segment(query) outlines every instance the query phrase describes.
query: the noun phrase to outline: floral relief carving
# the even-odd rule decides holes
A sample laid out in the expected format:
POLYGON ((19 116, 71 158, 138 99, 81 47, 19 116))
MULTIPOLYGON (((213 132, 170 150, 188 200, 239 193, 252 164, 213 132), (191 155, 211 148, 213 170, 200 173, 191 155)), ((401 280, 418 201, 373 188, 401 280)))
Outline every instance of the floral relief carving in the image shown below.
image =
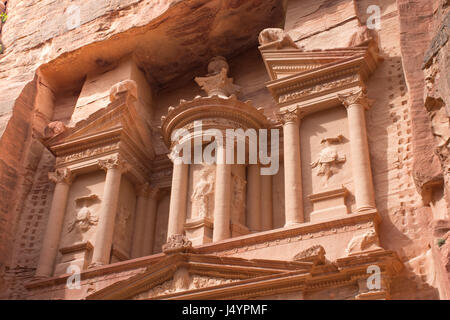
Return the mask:
POLYGON ((330 177, 336 173, 339 168, 339 165, 346 161, 346 156, 338 153, 338 151, 335 145, 343 142, 344 136, 340 135, 332 138, 326 138, 322 139, 321 143, 323 147, 318 156, 317 160, 311 163, 312 169, 317 168, 317 176, 322 176, 321 185, 327 187, 330 177))
POLYGON ((129 164, 120 157, 118 156, 114 156, 116 157, 112 157, 105 160, 98 160, 98 164, 100 168, 106 171, 110 169, 118 169, 124 172, 125 171, 129 169, 129 164))
POLYGON ((347 108, 353 105, 361 105, 366 107, 369 105, 369 101, 366 95, 366 91, 362 88, 355 91, 345 94, 339 94, 338 97, 344 106, 347 108))

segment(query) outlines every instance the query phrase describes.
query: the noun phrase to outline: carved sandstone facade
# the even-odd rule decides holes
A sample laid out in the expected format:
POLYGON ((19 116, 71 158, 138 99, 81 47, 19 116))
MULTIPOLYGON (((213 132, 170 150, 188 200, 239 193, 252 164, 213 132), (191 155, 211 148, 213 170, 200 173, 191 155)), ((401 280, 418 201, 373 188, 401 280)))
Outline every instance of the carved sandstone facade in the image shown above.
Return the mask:
MULTIPOLYGON (((151 8, 144 2, 137 0, 128 8, 117 7, 119 21, 131 7, 138 12, 155 12, 153 21, 136 14, 142 29, 114 29, 122 40, 118 46, 114 37, 98 41, 88 50, 83 51, 94 39, 86 38, 73 55, 59 56, 51 52, 35 75, 33 128, 25 147, 29 163, 22 168, 33 178, 10 178, 21 185, 15 198, 4 193, 5 206, 16 213, 14 245, 0 265, 0 297, 38 299, 448 299, 448 134, 448 103, 443 94, 443 54, 434 46, 423 67, 425 96, 422 113, 430 112, 429 128, 423 132, 436 140, 436 159, 443 169, 435 177, 414 164, 415 150, 421 143, 411 121, 417 102, 405 85, 411 70, 401 69, 408 41, 399 39, 405 13, 391 0, 379 1, 384 11, 381 22, 387 29, 373 30, 367 26, 366 1, 342 0, 237 1, 223 6, 215 0, 195 8, 164 0, 151 8), (227 29, 223 24, 208 24, 202 10, 219 22, 225 16, 245 24, 246 28, 227 29), (261 143, 268 143, 266 151, 279 170, 263 175, 273 163, 263 162, 261 143), (67 288, 67 282, 73 270, 81 272, 80 288, 67 288), (374 270, 380 273, 380 287, 369 286, 368 280, 374 270), (239 162, 239 141, 246 149, 239 162), (215 160, 199 157, 208 153, 215 160)), ((107 17, 98 16, 69 32, 86 32, 90 22, 100 30, 112 28, 107 17)), ((18 157, 10 141, 7 163, 12 163, 18 157)), ((21 7, 11 1, 10 12, 20 14, 21 7)), ((1 138, 8 142, 14 121, 1 138)), ((15 50, 6 32, 7 43, 15 50)), ((439 14, 449 11, 443 5, 439 14)), ((110 2, 98 1, 106 8, 110 2)), ((15 177, 13 168, 8 176, 15 177)))

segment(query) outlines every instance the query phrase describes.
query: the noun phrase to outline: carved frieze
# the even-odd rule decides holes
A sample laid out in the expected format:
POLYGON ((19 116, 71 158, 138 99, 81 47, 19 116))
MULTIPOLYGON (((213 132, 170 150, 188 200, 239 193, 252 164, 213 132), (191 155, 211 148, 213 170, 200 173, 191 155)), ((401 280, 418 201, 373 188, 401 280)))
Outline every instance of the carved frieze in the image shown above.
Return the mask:
POLYGON ((119 146, 119 142, 92 148, 88 148, 77 152, 72 153, 68 155, 59 156, 56 161, 57 165, 59 165, 66 164, 73 161, 77 161, 101 155, 116 150, 118 150, 119 146))
POLYGON ((301 87, 303 88, 296 88, 286 93, 280 95, 278 99, 278 103, 286 103, 295 100, 304 98, 311 95, 322 93, 329 90, 333 89, 337 89, 346 85, 357 82, 359 81, 360 77, 357 73, 340 79, 335 79, 331 81, 325 81, 321 83, 316 83, 312 85, 301 87))

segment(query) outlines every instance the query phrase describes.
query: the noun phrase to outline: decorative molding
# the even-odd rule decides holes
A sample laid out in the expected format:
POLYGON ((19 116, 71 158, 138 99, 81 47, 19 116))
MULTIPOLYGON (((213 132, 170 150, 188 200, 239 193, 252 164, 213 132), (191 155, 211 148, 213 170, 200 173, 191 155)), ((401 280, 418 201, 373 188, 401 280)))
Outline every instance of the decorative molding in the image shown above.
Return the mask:
POLYGON ((75 175, 73 175, 71 170, 68 168, 60 168, 55 170, 55 172, 49 172, 48 175, 48 179, 57 184, 60 183, 65 183, 69 185, 74 181, 75 175))

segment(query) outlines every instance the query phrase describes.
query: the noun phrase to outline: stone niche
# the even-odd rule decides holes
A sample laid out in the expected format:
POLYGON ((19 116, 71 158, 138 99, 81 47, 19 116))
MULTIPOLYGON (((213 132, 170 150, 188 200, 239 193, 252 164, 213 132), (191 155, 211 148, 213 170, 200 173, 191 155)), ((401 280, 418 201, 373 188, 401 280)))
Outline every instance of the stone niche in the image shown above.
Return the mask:
POLYGON ((348 137, 348 124, 345 107, 340 107, 314 113, 303 118, 300 130, 300 137, 303 189, 303 204, 306 219, 312 222, 342 216, 352 211, 352 202, 348 194, 353 193, 351 163, 351 154, 348 137))

